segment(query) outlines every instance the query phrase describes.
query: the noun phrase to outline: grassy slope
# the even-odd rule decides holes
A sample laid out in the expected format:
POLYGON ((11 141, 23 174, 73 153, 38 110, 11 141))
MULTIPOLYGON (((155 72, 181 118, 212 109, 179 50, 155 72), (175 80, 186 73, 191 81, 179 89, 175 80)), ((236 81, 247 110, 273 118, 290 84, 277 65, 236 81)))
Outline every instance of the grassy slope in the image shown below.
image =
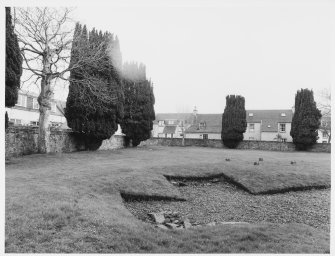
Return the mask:
MULTIPOLYGON (((182 166, 167 166, 162 168, 163 173, 171 176, 188 178, 197 177, 206 177, 224 174, 224 175, 242 186, 250 192, 255 194, 289 190, 292 189, 302 189, 308 187, 330 187, 330 159, 325 160, 325 156, 321 154, 295 153, 270 152, 258 151, 254 152, 250 151, 246 151, 249 156, 235 155, 232 151, 228 152, 229 156, 234 155, 229 162, 224 161, 205 164, 200 164, 192 163, 182 166), (258 166, 253 163, 258 160, 258 155, 264 159, 258 166), (292 165, 290 160, 295 160, 296 164, 292 165)), ((158 172, 161 168, 157 168, 158 172)))
POLYGON ((223 166, 226 174, 232 176, 239 174, 236 178, 256 191, 273 185, 274 178, 289 177, 289 181, 294 174, 303 173, 295 183, 304 179, 304 185, 311 180, 321 182, 330 183, 330 154, 306 153, 286 153, 255 151, 241 151, 200 148, 168 148, 156 147, 152 149, 127 149, 115 151, 86 152, 58 155, 35 155, 14 159, 12 164, 6 166, 6 252, 245 252, 324 252, 329 250, 329 234, 305 225, 285 225, 271 224, 253 225, 249 227, 220 227, 191 230, 184 232, 159 230, 134 218, 123 205, 120 192, 127 193, 180 197, 179 192, 159 174, 201 175, 205 169, 208 174, 221 172, 223 166), (280 166, 295 159, 298 163, 294 170, 284 171, 280 166), (260 157, 264 157, 264 165, 256 166, 250 165, 260 157), (319 166, 317 175, 309 170, 310 166, 319 166), (176 168, 177 165, 185 166, 190 165, 199 168, 176 168), (240 171, 238 167, 248 166, 248 171, 240 171), (230 157, 232 162, 224 162, 225 157, 230 157))

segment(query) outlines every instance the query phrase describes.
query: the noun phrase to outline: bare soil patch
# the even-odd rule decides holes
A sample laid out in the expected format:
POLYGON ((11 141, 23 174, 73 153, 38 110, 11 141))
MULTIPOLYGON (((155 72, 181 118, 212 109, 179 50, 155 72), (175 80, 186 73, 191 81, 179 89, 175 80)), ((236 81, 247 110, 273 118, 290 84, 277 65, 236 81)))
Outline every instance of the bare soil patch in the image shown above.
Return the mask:
POLYGON ((178 187, 180 194, 187 200, 182 202, 167 200, 142 200, 134 198, 124 200, 127 209, 140 220, 154 224, 153 220, 148 214, 152 212, 176 212, 180 215, 180 219, 188 218, 192 225, 204 225, 214 222, 218 223, 223 222, 237 222, 260 223, 266 222, 275 223, 301 223, 330 232, 330 189, 314 189, 306 191, 293 191, 279 194, 263 195, 254 195, 242 190, 229 182, 224 177, 211 179, 189 180, 185 179, 181 180, 172 179, 171 181, 177 185, 180 181, 183 185, 178 187))

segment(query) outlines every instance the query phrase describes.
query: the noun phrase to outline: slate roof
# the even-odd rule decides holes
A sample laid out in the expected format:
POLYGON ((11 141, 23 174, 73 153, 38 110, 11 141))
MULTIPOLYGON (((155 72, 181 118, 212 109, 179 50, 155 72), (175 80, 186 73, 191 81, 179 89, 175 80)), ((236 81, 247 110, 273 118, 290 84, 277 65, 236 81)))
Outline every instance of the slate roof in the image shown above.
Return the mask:
POLYGON ((261 123, 262 121, 261 132, 277 132, 278 130, 278 123, 291 123, 292 121, 293 113, 291 109, 287 109, 283 110, 247 110, 247 123, 261 123), (249 112, 253 114, 253 116, 249 116, 249 112), (282 113, 285 113, 285 116, 282 116, 282 113))
POLYGON ((185 121, 185 120, 189 123, 191 123, 193 119, 193 117, 192 113, 159 113, 161 114, 156 114, 156 116, 154 122, 154 123, 158 123, 158 121, 165 120, 174 120, 185 121))
POLYGON ((177 126, 168 125, 164 127, 163 133, 166 134, 174 134, 176 130, 177 126))
POLYGON ((186 130, 186 133, 221 133, 222 119, 222 114, 197 114, 197 124, 195 124, 190 127, 186 130), (205 126, 200 126, 200 122, 205 124, 205 126))

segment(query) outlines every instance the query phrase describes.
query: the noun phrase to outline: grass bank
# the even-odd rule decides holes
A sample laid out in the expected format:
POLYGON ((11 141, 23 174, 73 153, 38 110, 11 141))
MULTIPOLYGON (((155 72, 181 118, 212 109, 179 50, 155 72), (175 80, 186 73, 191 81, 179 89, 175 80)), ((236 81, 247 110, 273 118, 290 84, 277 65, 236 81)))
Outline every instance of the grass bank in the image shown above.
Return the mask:
POLYGON ((81 152, 67 154, 43 155, 33 155, 15 159, 6 166, 6 203, 5 246, 6 252, 42 252, 46 253, 57 252, 93 253, 130 252, 187 252, 191 253, 210 252, 222 253, 227 252, 303 252, 323 253, 329 251, 329 233, 306 225, 293 223, 285 224, 269 223, 253 224, 249 227, 210 227, 181 232, 159 230, 137 219, 125 208, 120 193, 139 196, 170 197, 179 200, 183 198, 178 189, 170 184, 163 175, 198 176, 221 174, 228 175, 255 193, 273 189, 320 184, 330 185, 330 154, 314 153, 298 153, 227 150, 206 148, 151 147, 153 148, 125 149, 115 151, 81 152), (258 166, 252 165, 260 156, 265 160, 258 166), (290 165, 291 160, 297 161, 295 166, 290 165), (224 161, 229 157, 231 162, 224 161))

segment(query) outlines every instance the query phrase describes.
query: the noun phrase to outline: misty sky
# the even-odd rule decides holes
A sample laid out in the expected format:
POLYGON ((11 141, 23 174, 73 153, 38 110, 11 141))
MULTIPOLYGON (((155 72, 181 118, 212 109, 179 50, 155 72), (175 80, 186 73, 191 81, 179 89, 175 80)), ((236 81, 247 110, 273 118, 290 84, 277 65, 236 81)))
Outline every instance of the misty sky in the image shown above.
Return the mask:
POLYGON ((109 31, 119 36, 123 60, 143 62, 147 68, 147 76, 153 80, 156 102, 155 107, 156 113, 169 112, 191 112, 196 105, 200 113, 222 113, 225 106, 225 96, 229 94, 239 94, 246 97, 246 109, 270 109, 291 108, 294 104, 295 92, 301 88, 310 88, 317 92, 323 88, 330 88, 330 52, 332 27, 330 21, 331 10, 324 1, 252 1, 244 2, 240 1, 218 2, 191 1, 165 2, 161 1, 149 2, 140 1, 141 4, 131 5, 112 1, 108 6, 78 6, 72 15, 76 20, 98 29, 109 31))

